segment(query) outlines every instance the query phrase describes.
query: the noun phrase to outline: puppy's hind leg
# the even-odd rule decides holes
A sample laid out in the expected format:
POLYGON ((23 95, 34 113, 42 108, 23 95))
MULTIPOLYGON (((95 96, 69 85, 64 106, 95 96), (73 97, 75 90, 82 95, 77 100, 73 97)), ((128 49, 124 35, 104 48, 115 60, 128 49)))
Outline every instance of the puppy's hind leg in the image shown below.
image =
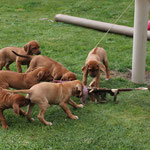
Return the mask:
POLYGON ((50 105, 46 102, 38 105, 40 109, 40 111, 38 115, 38 118, 43 124, 48 125, 52 125, 52 123, 47 121, 44 119, 44 115, 47 109, 50 105))
POLYGON ((2 128, 8 129, 7 121, 6 120, 3 114, 3 110, 0 110, 0 118, 2 126, 2 128))
POLYGON ((0 62, 0 70, 2 70, 5 65, 5 62, 1 61, 0 62))
POLYGON ((21 109, 20 110, 20 115, 25 116, 27 115, 27 113, 21 109))
POLYGON ((13 62, 9 62, 5 64, 6 70, 10 70, 9 65, 13 62))
POLYGON ((35 119, 31 118, 32 108, 33 108, 35 104, 34 103, 30 103, 28 106, 26 115, 28 120, 31 121, 35 121, 33 120, 35 119))

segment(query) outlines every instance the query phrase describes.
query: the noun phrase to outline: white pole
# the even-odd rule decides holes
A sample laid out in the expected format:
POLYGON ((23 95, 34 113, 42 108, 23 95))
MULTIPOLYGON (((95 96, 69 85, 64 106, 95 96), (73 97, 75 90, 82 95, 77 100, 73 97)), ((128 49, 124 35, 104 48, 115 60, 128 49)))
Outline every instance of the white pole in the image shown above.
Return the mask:
POLYGON ((145 79, 145 71, 146 57, 146 53, 147 35, 147 24, 148 20, 149 6, 149 0, 135 0, 135 9, 134 24, 134 28, 133 45, 133 50, 132 67, 132 81, 136 83, 144 83, 145 79))
MULTIPOLYGON (((61 14, 57 14, 55 17, 55 21, 63 22, 71 24, 73 24, 85 27, 94 29, 98 30, 105 31, 107 32, 110 28, 110 31, 108 32, 114 33, 121 34, 129 36, 133 36, 133 30, 135 30, 131 27, 120 25, 114 24, 98 21, 88 19, 77 17, 66 15, 61 14)), ((150 40, 150 31, 147 31, 147 35, 149 40, 150 40)))

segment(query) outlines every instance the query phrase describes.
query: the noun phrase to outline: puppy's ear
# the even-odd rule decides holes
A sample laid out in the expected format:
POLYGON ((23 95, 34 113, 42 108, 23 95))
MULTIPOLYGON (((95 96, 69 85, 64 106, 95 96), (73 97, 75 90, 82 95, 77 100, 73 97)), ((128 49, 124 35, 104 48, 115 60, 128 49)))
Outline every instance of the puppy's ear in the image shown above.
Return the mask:
POLYGON ((98 63, 100 64, 98 65, 100 70, 104 72, 105 73, 106 73, 106 69, 104 65, 102 63, 98 63))
POLYGON ((30 44, 26 44, 25 46, 24 44, 24 49, 27 53, 27 55, 28 55, 32 54, 31 47, 31 45, 30 44))
POLYGON ((87 71, 88 67, 87 63, 86 66, 85 64, 82 68, 82 72, 87 71))
POLYGON ((44 71, 40 71, 37 75, 37 81, 41 81, 41 80, 43 77, 45 73, 44 71))
POLYGON ((65 74, 61 77, 60 81, 61 80, 64 81, 68 80, 65 74))
POLYGON ((61 79, 63 81, 69 81, 76 80, 77 79, 76 75, 72 72, 68 72, 64 74, 61 79))
POLYGON ((81 97, 82 96, 82 92, 83 88, 82 84, 77 84, 76 87, 76 92, 80 92, 79 96, 81 97))
POLYGON ((20 115, 20 109, 18 104, 14 104, 13 107, 13 112, 17 114, 18 115, 20 115))

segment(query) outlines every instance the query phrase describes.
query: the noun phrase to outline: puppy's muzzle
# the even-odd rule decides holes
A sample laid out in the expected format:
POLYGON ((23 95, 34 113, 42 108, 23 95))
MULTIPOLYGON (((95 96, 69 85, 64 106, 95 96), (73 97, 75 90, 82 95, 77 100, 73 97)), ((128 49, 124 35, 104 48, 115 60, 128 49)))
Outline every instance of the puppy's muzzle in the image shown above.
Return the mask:
POLYGON ((96 73, 89 73, 89 74, 92 78, 96 77, 96 73))
POLYGON ((80 94, 76 97, 80 98, 84 95, 83 94, 81 91, 80 94))
POLYGON ((35 54, 40 55, 41 53, 41 51, 39 51, 35 54))

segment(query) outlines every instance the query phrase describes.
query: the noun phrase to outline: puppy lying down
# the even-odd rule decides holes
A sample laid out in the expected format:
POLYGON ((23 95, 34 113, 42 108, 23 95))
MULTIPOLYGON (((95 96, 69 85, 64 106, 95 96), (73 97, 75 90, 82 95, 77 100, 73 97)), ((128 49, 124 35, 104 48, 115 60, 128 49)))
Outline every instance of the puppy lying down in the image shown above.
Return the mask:
POLYGON ((43 82, 35 85, 28 90, 15 90, 10 92, 17 93, 25 93, 28 95, 26 96, 29 100, 30 98, 31 103, 29 105, 27 113, 27 119, 29 120, 33 120, 31 117, 31 112, 34 105, 37 104, 40 109, 40 111, 38 115, 38 118, 43 124, 48 125, 52 125, 52 123, 47 121, 44 119, 44 115, 48 107, 53 104, 55 105, 59 105, 62 108, 69 118, 74 119, 78 119, 78 116, 73 115, 68 107, 68 104, 76 108, 83 108, 83 105, 81 104, 77 104, 69 98, 72 96, 81 97, 82 97, 83 91, 83 84, 78 80, 73 80, 75 81, 71 81, 60 83, 55 83, 43 82))

